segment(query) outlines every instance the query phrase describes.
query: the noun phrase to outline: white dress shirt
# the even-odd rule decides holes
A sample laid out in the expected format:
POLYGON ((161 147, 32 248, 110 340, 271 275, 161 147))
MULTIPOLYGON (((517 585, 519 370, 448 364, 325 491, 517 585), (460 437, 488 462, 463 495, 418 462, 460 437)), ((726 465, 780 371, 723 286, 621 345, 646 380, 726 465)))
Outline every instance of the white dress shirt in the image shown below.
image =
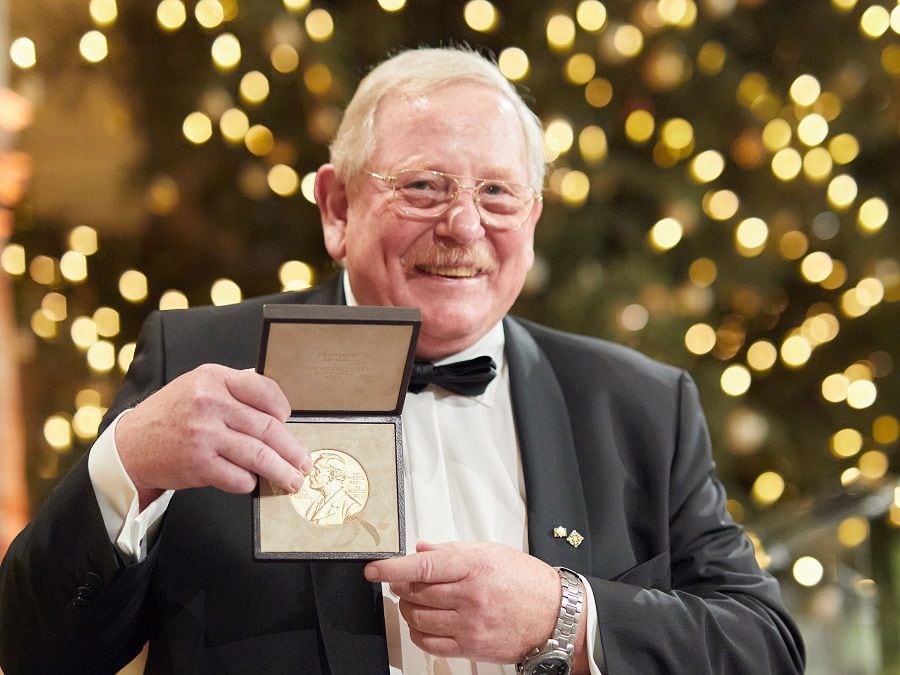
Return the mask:
MULTIPOLYGON (((437 365, 484 355, 490 355, 499 366, 498 375, 481 395, 471 397, 452 394, 432 384, 419 393, 407 395, 402 416, 405 457, 404 467, 407 550, 414 553, 416 541, 423 540, 433 543, 451 541, 491 541, 527 552, 527 524, 524 481, 511 408, 502 325, 498 324, 477 344, 450 359, 438 361, 437 365)), ((382 584, 391 674, 414 673, 499 675, 515 673, 515 667, 435 657, 422 651, 412 643, 407 625, 398 612, 398 599, 386 584, 382 584)))
MULTIPOLYGON (((502 323, 498 323, 476 344, 455 356, 436 362, 436 366, 487 354, 498 364, 498 375, 481 395, 470 397, 455 395, 431 384, 418 394, 408 394, 402 411, 407 551, 414 552, 416 541, 494 541, 527 552, 527 520, 524 479, 512 411, 502 323)), ((116 419, 90 449, 89 472, 110 539, 126 559, 135 562, 143 560, 172 496, 170 489, 139 513, 137 491, 121 463, 115 443, 116 419)), ((466 659, 433 657, 412 644, 406 622, 398 612, 397 597, 383 584, 386 635, 391 674, 478 675, 514 675, 516 666, 473 662, 466 659)), ((582 577, 586 598, 588 652, 598 664, 602 659, 594 599, 586 579, 582 577)), ((344 288, 349 306, 357 304, 344 274, 344 288)), ((591 662, 592 675, 600 675, 600 669, 591 662)))

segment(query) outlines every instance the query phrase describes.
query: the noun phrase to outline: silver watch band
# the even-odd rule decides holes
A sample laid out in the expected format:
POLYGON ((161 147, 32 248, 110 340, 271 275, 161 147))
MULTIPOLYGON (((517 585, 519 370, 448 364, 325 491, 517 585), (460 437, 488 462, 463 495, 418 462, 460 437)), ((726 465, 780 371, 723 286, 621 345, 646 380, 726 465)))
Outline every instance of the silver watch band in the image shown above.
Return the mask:
POLYGON ((580 578, 576 573, 566 568, 557 567, 561 586, 561 600, 556 625, 551 636, 544 645, 533 650, 521 663, 517 664, 517 673, 532 675, 536 673, 568 673, 572 668, 577 631, 584 605, 584 592, 580 578))
POLYGON ((569 569, 558 567, 561 585, 561 602, 555 630, 551 638, 556 640, 559 648, 571 653, 574 649, 578 626, 583 610, 584 601, 582 584, 578 575, 569 569))

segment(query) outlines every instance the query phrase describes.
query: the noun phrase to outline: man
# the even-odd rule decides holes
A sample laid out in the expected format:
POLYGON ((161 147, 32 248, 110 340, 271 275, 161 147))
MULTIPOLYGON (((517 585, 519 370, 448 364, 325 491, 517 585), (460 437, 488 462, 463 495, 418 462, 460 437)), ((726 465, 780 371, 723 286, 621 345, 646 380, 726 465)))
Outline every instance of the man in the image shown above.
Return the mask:
POLYGON ((533 262, 533 233, 542 209, 543 166, 540 125, 496 67, 475 54, 454 50, 416 50, 397 55, 369 73, 350 102, 327 164, 317 172, 316 193, 328 253, 347 268, 338 279, 304 294, 286 294, 233 306, 151 314, 142 331, 133 364, 88 460, 72 470, 10 550, 0 577, 0 662, 7 671, 114 671, 150 641, 148 670, 188 672, 477 673, 547 672, 662 673, 791 673, 804 667, 801 640, 779 601, 777 584, 756 566, 751 544, 726 514, 695 389, 686 374, 606 342, 565 334, 506 316, 533 262), (308 451, 283 428, 290 407, 275 383, 255 373, 263 301, 411 306, 422 309, 417 356, 440 364, 488 354, 498 367, 485 392, 467 398, 433 385, 407 397, 403 415, 409 556, 369 563, 252 561, 249 495, 259 474, 294 492, 312 468, 308 451))

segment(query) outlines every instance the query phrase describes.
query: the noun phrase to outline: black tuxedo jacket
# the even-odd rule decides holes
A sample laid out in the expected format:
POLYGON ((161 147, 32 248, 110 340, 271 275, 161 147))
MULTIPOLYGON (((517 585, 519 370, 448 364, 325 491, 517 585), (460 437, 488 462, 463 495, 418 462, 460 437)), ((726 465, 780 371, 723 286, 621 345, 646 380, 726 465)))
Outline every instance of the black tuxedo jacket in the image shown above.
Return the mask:
MULTIPOLYGON (((590 578, 608 673, 789 673, 803 670, 803 651, 799 635, 781 605, 777 583, 756 566, 752 544, 725 513, 723 488, 714 476, 707 431, 694 385, 685 373, 609 343, 556 331, 508 317, 504 322, 512 399, 525 476, 530 553, 551 564, 566 566, 590 578), (551 533, 560 524, 585 536, 578 549, 551 533)), ((91 486, 85 456, 63 481, 8 551, 0 577, 0 665, 8 675, 23 672, 115 672, 150 641, 148 672, 323 673, 387 673, 380 586, 364 581, 361 562, 253 561, 250 496, 224 493, 211 488, 179 491, 173 498, 145 562, 124 565, 109 542, 91 486)), ((336 304, 343 300, 337 281, 309 291, 260 298, 232 306, 153 313, 144 324, 133 364, 105 422, 184 372, 211 361, 237 368, 254 367, 258 355, 263 302, 336 304)))

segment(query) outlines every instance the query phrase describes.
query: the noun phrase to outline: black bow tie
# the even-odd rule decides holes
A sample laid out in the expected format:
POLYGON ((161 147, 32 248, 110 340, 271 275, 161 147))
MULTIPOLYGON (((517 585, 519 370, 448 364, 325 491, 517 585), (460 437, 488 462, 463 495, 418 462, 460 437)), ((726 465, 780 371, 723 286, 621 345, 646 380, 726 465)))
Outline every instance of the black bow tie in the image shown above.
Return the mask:
POLYGON ((430 384, 434 384, 454 393, 469 396, 482 394, 490 382, 496 375, 496 365, 493 359, 487 356, 482 356, 468 360, 440 366, 434 366, 431 362, 415 360, 408 389, 413 393, 419 393, 430 384))

